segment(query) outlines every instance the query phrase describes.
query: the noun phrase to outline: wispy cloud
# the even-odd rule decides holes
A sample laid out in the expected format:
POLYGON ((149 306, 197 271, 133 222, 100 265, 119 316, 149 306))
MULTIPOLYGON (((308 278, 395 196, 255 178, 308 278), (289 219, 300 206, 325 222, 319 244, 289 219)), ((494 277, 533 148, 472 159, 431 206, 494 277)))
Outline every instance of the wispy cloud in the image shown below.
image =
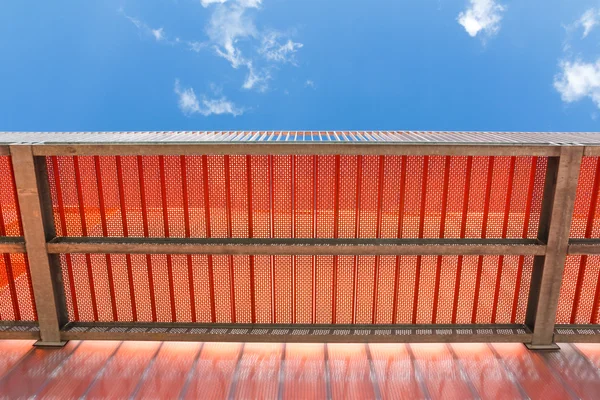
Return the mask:
POLYGON ((206 29, 210 41, 217 55, 227 60, 234 69, 245 68, 248 72, 242 85, 243 89, 253 89, 264 93, 268 88, 268 83, 271 79, 271 71, 274 64, 281 63, 290 63, 296 65, 295 53, 304 45, 292 41, 280 32, 274 30, 260 31, 256 26, 254 16, 251 9, 258 9, 262 4, 262 0, 209 0, 202 3, 205 7, 213 5, 213 11, 206 29), (267 65, 261 65, 256 58, 250 56, 242 50, 242 43, 255 43, 259 42, 256 52, 267 61, 267 65))
POLYGON ((137 18, 130 16, 125 13, 123 8, 119 8, 118 11, 128 20, 140 31, 144 34, 154 37, 156 41, 161 41, 166 39, 163 28, 152 28, 147 24, 141 20, 137 18))
POLYGON ((600 57, 597 58, 595 62, 584 61, 584 59, 573 47, 577 48, 580 42, 590 34, 600 22, 600 9, 590 8, 583 13, 577 20, 568 25, 564 26, 565 30, 566 38, 563 44, 563 50, 564 54, 562 58, 559 62, 559 72, 555 75, 553 83, 554 87, 560 95, 563 102, 568 103, 578 102, 588 98, 600 109, 600 57), (574 35, 581 30, 583 31, 579 40, 574 35))
POLYGON ((583 28, 582 38, 587 37, 592 30, 600 23, 600 10, 594 8, 590 8, 582 14, 582 15, 573 25, 574 28, 583 28))
POLYGON ((308 79, 307 81, 306 79, 304 86, 308 88, 316 89, 316 86, 313 80, 308 79))
POLYGON ((196 114, 200 114, 204 116, 229 114, 235 116, 243 115, 244 109, 236 106, 233 102, 229 101, 224 95, 219 98, 209 98, 203 95, 199 100, 192 87, 187 88, 181 87, 179 80, 175 80, 174 92, 178 97, 178 104, 181 111, 186 115, 190 116, 196 114))
POLYGON ((207 7, 212 4, 221 4, 226 2, 228 0, 201 0, 201 4, 203 7, 207 7))
POLYGON ((259 53, 263 55, 267 60, 282 63, 289 63, 296 65, 295 53, 304 46, 303 44, 294 42, 290 39, 288 39, 282 43, 280 43, 281 33, 274 31, 263 34, 261 47, 259 49, 259 53))
POLYGON ((560 66, 561 72, 554 77, 554 87, 560 93, 562 101, 569 103, 579 101, 585 98, 590 98, 600 109, 600 58, 595 63, 588 63, 580 61, 561 61, 560 66))
POLYGON ((459 24, 463 26, 467 33, 472 37, 476 37, 480 32, 488 37, 495 35, 499 31, 502 18, 502 14, 505 10, 505 7, 494 0, 469 0, 469 5, 467 9, 459 14, 458 19, 459 24))
POLYGON ((163 28, 158 28, 160 29, 152 29, 151 32, 157 41, 163 40, 164 38, 164 32, 163 28))
POLYGON ((168 36, 164 29, 165 28, 152 28, 145 22, 138 18, 129 15, 124 12, 123 8, 119 8, 119 12, 128 20, 143 34, 154 38, 156 41, 171 45, 182 45, 195 52, 199 52, 208 46, 207 42, 192 41, 184 40, 178 37, 173 38, 168 36))

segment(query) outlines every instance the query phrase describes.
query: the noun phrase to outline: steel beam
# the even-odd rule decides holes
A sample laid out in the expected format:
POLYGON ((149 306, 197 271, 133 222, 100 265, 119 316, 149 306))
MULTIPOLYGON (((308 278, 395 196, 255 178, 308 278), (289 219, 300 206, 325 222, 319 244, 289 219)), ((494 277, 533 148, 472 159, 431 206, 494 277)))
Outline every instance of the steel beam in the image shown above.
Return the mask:
POLYGON ((180 238, 120 238, 62 237, 53 239, 47 245, 50 254, 71 253, 172 254, 222 254, 245 255, 544 255, 547 247, 536 240, 520 239, 297 239, 202 239, 180 238))
POLYGON ((64 345, 60 336, 60 329, 66 322, 64 299, 60 277, 59 265, 48 254, 46 250, 46 241, 54 235, 52 216, 47 214, 47 206, 50 202, 45 171, 45 163, 43 159, 35 159, 30 145, 11 145, 10 147, 20 210, 26 249, 29 261, 31 277, 37 312, 41 339, 38 344, 42 346, 59 346, 64 345))
POLYGON ((533 332, 532 342, 528 347, 533 350, 554 349, 558 347, 553 340, 555 324, 563 272, 568 248, 569 238, 573 209, 583 152, 583 146, 563 146, 559 158, 550 158, 548 162, 538 237, 540 241, 547 243, 546 254, 535 258, 533 268, 529 298, 526 316, 526 323, 533 332))
POLYGON ((477 156, 559 156, 561 147, 557 146, 543 145, 515 145, 433 143, 423 144, 388 142, 390 143, 355 143, 323 142, 313 143, 291 142, 287 143, 259 142, 203 143, 194 142, 186 143, 137 143, 55 144, 49 143, 34 145, 33 152, 37 156, 63 155, 67 156, 84 155, 200 155, 207 154, 214 155, 237 154, 266 155, 414 155, 477 156))
POLYGON ((25 253, 25 243, 23 237, 0 237, 0 253, 25 253))

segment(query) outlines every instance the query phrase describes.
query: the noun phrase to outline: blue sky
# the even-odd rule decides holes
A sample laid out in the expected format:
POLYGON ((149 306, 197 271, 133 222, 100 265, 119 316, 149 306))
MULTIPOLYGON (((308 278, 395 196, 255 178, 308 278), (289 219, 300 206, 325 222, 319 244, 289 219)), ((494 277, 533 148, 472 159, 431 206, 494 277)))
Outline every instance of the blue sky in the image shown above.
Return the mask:
POLYGON ((435 130, 596 131, 600 120, 600 0, 421 0, 417 1, 293 0, 105 0, 100 2, 59 0, 49 2, 5 1, 0 14, 0 130, 76 131, 81 130, 435 130))

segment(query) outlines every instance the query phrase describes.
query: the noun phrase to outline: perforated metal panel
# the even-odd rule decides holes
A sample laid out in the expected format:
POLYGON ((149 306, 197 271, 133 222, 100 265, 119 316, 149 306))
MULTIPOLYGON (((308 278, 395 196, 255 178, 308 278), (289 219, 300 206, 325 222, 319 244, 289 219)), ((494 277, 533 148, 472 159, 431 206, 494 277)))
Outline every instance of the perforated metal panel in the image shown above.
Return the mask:
POLYGON ((28 263, 26 254, 0 254, 0 320, 5 321, 36 321, 37 317, 35 308, 28 263))
POLYGON ((600 256, 587 256, 589 255, 577 256, 573 255, 567 257, 563 278, 557 314, 557 323, 562 324, 597 324, 600 316, 600 287, 599 283, 600 271, 600 256))
POLYGON ((572 223, 570 237, 575 238, 600 238, 600 213, 598 213, 598 207, 599 203, 598 198, 600 191, 600 157, 584 157, 582 161, 577 190, 572 223))
POLYGON ((22 232, 19 207, 16 192, 13 171, 11 161, 11 157, 7 156, 0 156, 0 236, 22 236, 22 232))
POLYGON ((286 238, 295 237, 348 238, 534 238, 537 233, 547 159, 543 158, 521 157, 395 156, 302 156, 282 155, 272 156, 209 155, 205 156, 113 156, 76 157, 56 156, 47 158, 56 229, 59 236, 225 237, 286 238))
POLYGON ((297 323, 324 324, 450 324, 523 323, 530 281, 533 258, 516 256, 469 256, 460 261, 458 256, 298 256, 156 255, 91 254, 64 254, 60 256, 70 321, 270 323, 289 324, 297 323), (129 257, 132 268, 127 267, 129 257))

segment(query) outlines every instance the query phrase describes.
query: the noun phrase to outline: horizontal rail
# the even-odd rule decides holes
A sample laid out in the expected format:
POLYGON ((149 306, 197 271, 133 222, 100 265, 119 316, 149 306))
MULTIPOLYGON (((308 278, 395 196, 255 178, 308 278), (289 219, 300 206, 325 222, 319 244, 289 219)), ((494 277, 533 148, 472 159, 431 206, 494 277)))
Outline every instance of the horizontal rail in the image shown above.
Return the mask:
POLYGON ((584 152, 584 156, 595 157, 600 156, 600 146, 585 146, 584 152))
POLYGON ((208 239, 176 238, 120 238, 62 237, 53 239, 47 245, 48 252, 52 254, 70 253, 173 254, 222 254, 245 255, 543 255, 547 247, 534 239, 208 239))
POLYGON ((260 325, 238 324, 195 324, 137 323, 133 324, 119 323, 69 323, 61 331, 61 340, 130 340, 248 342, 355 343, 365 342, 374 343, 388 343, 491 342, 505 342, 530 343, 532 334, 526 326, 517 324, 511 325, 496 324, 492 325, 260 325))
POLYGON ((555 326, 554 341, 557 342, 584 343, 600 343, 600 325, 564 325, 560 324, 555 326))
POLYGON ((0 321, 0 340, 11 339, 18 339, 22 340, 29 339, 40 339, 40 332, 38 324, 34 322, 10 321, 0 321))
POLYGON ((26 249, 25 248, 25 243, 23 237, 0 237, 0 253, 25 253, 26 249))
POLYGON ((573 255, 589 255, 600 254, 600 239, 569 239, 568 254, 573 255))
POLYGON ((287 143, 253 142, 231 143, 178 143, 174 142, 149 144, 145 143, 128 143, 110 144, 106 143, 92 144, 55 144, 49 143, 32 145, 32 149, 34 156, 42 156, 63 155, 67 156, 86 155, 186 155, 209 154, 221 155, 228 154, 276 155, 284 154, 289 155, 424 155, 489 156, 559 156, 561 146, 539 145, 450 144, 446 143, 413 144, 409 143, 311 143, 291 142, 287 143))

